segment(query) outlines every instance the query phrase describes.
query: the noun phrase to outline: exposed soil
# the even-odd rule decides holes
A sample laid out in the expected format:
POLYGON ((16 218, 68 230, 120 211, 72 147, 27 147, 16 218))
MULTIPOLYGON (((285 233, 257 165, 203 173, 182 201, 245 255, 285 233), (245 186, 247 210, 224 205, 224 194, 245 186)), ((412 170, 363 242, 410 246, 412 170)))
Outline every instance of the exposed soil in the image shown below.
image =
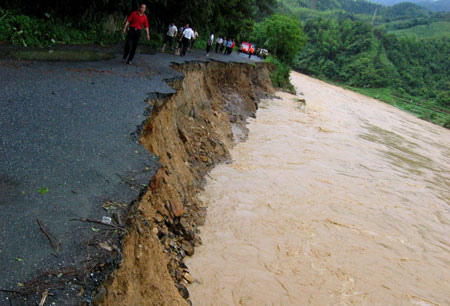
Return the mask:
POLYGON ((195 246, 200 244, 197 227, 203 223, 206 210, 196 196, 201 188, 205 176, 214 165, 229 160, 229 151, 233 145, 244 138, 246 134, 246 118, 255 114, 260 99, 274 92, 269 77, 268 67, 264 64, 252 65, 245 64, 209 62, 173 66, 185 75, 184 79, 171 84, 178 92, 162 100, 149 101, 152 107, 152 113, 144 126, 140 141, 149 151, 157 155, 162 166, 149 185, 149 190, 143 197, 141 202, 132 208, 127 220, 128 233, 123 240, 122 260, 120 266, 99 289, 93 304, 116 305, 184 305, 190 303, 189 294, 185 286, 189 282, 193 281, 183 262, 183 258, 194 253, 195 246))

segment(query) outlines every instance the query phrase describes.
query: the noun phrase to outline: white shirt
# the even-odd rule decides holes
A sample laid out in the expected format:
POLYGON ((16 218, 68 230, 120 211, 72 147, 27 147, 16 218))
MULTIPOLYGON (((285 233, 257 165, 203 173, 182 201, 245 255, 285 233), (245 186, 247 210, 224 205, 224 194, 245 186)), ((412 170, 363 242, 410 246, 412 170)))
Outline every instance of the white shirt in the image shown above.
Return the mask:
POLYGON ((171 37, 174 37, 177 32, 178 31, 176 26, 175 25, 171 25, 168 30, 167 35, 171 37))
POLYGON ((214 41, 214 34, 211 34, 208 42, 209 45, 212 45, 214 41))
POLYGON ((183 33, 184 37, 188 39, 192 39, 194 35, 194 31, 190 28, 185 28, 187 29, 184 29, 183 33))
POLYGON ((218 44, 222 44, 223 42, 223 38, 219 37, 217 41, 218 44))

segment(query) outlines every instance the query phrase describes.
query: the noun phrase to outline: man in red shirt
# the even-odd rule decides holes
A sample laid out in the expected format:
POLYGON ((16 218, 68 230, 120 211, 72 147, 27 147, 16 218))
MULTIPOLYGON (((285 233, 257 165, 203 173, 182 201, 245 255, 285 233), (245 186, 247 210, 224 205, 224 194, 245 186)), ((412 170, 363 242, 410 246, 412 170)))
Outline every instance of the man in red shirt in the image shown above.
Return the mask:
POLYGON ((128 18, 123 30, 123 33, 125 33, 129 25, 130 27, 127 36, 124 50, 123 61, 126 60, 127 64, 131 64, 134 57, 135 53, 141 34, 142 27, 144 26, 146 31, 148 41, 150 39, 149 32, 149 28, 148 19, 145 14, 146 8, 146 4, 141 4, 138 10, 133 12, 128 18))

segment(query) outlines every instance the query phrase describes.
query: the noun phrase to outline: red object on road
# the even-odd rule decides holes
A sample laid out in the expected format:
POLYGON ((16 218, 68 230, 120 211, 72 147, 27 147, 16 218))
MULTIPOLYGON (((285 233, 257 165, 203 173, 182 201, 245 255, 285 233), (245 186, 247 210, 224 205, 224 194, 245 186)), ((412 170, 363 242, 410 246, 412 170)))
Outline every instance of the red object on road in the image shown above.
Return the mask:
POLYGON ((247 53, 248 54, 252 46, 252 44, 247 42, 242 42, 239 50, 241 52, 247 53))

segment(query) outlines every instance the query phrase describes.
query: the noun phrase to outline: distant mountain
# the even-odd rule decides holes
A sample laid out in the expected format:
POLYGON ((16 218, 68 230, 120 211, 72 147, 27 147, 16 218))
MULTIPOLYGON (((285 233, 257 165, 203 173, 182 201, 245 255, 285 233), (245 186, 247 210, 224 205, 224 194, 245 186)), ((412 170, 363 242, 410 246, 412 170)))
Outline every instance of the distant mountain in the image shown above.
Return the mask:
POLYGON ((390 6, 403 2, 411 2, 418 5, 428 9, 431 11, 435 12, 446 11, 450 11, 450 0, 370 0, 371 2, 388 6, 390 6))

